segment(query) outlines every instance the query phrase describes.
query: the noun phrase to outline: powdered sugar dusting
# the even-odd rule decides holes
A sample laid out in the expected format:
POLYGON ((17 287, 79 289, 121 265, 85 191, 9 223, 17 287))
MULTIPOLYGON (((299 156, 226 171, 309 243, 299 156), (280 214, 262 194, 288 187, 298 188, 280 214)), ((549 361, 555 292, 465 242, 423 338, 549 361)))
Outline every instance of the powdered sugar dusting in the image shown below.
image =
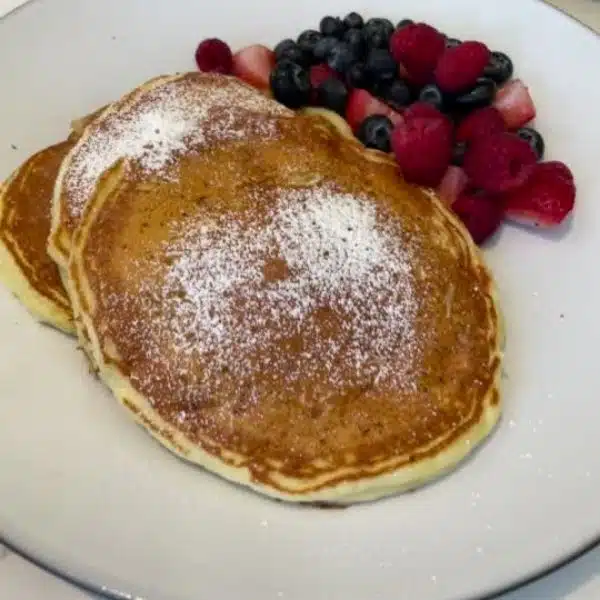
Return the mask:
POLYGON ((182 76, 156 85, 140 95, 129 107, 109 115, 102 123, 95 125, 90 135, 75 150, 64 180, 70 214, 74 219, 80 216, 101 175, 120 158, 135 159, 144 170, 158 174, 176 157, 187 150, 199 148, 209 140, 241 139, 251 133, 264 137, 275 136, 276 124, 272 118, 287 113, 287 109, 233 79, 196 74, 194 78, 182 76), (257 119, 240 118, 240 112, 253 111, 264 118, 257 119))
MULTIPOLYGON (((202 357, 205 368, 198 385, 217 386, 224 373, 248 384, 250 396, 255 374, 268 372, 285 383, 322 377, 335 386, 389 385, 408 391, 414 390, 420 350, 414 326, 419 304, 413 286, 410 249, 402 235, 400 224, 389 215, 382 216, 368 199, 337 191, 333 186, 323 185, 313 188, 274 190, 277 197, 265 214, 244 220, 233 219, 230 215, 202 219, 165 248, 171 262, 157 297, 156 282, 143 283, 138 293, 138 302, 147 297, 153 306, 160 306, 160 315, 146 314, 149 325, 144 342, 150 354, 167 343, 175 352, 181 367, 202 357)), ((255 205, 260 206, 259 191, 255 205)))

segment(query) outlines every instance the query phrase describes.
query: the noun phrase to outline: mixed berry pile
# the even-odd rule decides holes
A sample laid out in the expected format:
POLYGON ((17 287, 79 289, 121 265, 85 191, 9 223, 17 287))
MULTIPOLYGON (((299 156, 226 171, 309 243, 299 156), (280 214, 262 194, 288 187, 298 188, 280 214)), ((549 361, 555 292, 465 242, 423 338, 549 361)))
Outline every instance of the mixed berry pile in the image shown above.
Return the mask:
POLYGON ((365 19, 355 11, 342 18, 327 16, 322 19, 318 29, 304 30, 297 38, 280 41, 273 50, 257 43, 233 54, 227 43, 215 38, 203 40, 195 51, 199 70, 235 75, 259 89, 270 90, 275 99, 293 109, 316 105, 343 115, 358 139, 367 147, 394 154, 403 177, 409 182, 438 189, 440 196, 466 225, 476 243, 481 244, 495 232, 504 218, 540 227, 551 227, 560 224, 574 208, 575 186, 571 171, 563 162, 543 162, 545 147, 542 135, 530 125, 537 113, 528 88, 521 80, 513 78, 513 63, 506 53, 491 50, 481 41, 463 41, 448 37, 430 25, 405 19, 395 25, 386 18, 365 19))

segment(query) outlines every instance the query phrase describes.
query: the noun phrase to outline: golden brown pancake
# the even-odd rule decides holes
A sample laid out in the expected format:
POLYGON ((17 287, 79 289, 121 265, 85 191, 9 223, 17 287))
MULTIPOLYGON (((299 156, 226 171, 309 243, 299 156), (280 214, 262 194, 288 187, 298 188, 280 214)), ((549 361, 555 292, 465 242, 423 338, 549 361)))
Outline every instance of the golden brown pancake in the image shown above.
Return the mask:
POLYGON ((50 231, 51 202, 54 182, 63 158, 74 144, 74 140, 69 140, 42 150, 31 157, 12 174, 0 195, 0 276, 3 282, 18 298, 35 317, 66 332, 74 333, 70 305, 57 268, 46 252, 47 237, 50 231))
POLYGON ((104 175, 76 234, 68 275, 75 312, 88 333, 101 376, 134 418, 171 451, 216 473, 271 497, 297 502, 351 503, 414 488, 453 468, 490 433, 499 416, 500 335, 493 282, 479 252, 460 223, 432 194, 401 181, 392 160, 349 140, 324 121, 254 108, 236 101, 241 84, 226 78, 188 75, 187 84, 211 94, 215 86, 231 90, 231 103, 215 110, 178 156, 153 175, 137 161, 121 161, 104 175))
POLYGON ((36 318, 68 333, 74 333, 70 304, 55 263, 50 259, 46 251, 47 239, 50 231, 51 211, 54 184, 64 157, 75 144, 82 130, 100 113, 102 109, 71 123, 71 134, 67 140, 39 151, 22 164, 0 188, 0 279, 18 298, 36 318))

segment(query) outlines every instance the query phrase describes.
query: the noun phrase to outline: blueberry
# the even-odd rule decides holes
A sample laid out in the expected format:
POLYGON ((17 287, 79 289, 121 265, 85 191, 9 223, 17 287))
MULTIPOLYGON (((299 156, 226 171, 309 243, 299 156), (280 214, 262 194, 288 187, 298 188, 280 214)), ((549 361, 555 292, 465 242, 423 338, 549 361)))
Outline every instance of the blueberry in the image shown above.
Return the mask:
POLYGON ((307 69, 298 64, 288 60, 281 60, 270 74, 270 83, 274 98, 283 104, 291 108, 298 108, 309 103, 311 89, 310 82, 309 73, 307 69))
POLYGON ((297 43, 292 40, 285 40, 276 46, 275 51, 276 62, 279 62, 283 60, 288 60, 304 66, 309 66, 311 62, 311 58, 310 55, 302 50, 297 43))
POLYGON ((314 50, 316 45, 319 40, 323 37, 321 33, 315 30, 306 30, 299 35, 297 42, 299 47, 309 58, 312 62, 314 55, 314 50))
POLYGON ((378 18, 372 18, 367 21, 364 28, 365 36, 368 45, 372 48, 388 48, 390 39, 394 30, 394 26, 388 19, 378 18))
POLYGON ((522 127, 516 131, 516 135, 528 143, 534 151, 539 161, 543 158, 545 150, 545 143, 543 138, 537 130, 529 127, 522 127))
POLYGON ((443 93, 436 84, 427 84, 419 92, 418 100, 433 105, 437 110, 443 111, 446 107, 446 99, 443 93))
POLYGON ((338 41, 336 45, 331 49, 327 57, 327 64, 334 70, 340 73, 345 73, 354 61, 355 62, 357 57, 352 47, 346 42, 338 41))
POLYGON ((390 152, 391 147, 390 142, 391 133, 393 129, 393 125, 390 119, 382 115, 371 115, 364 119, 358 128, 357 135, 358 139, 367 147, 374 148, 383 152, 390 152))
POLYGON ((464 156, 468 145, 464 142, 457 142, 454 146, 452 151, 451 164, 458 166, 462 166, 464 160, 464 156))
POLYGON ((445 42, 446 48, 453 48, 458 46, 462 43, 461 40, 455 38, 451 38, 447 37, 445 42))
POLYGON ((326 37, 322 37, 316 44, 313 52, 314 58, 317 63, 321 63, 326 61, 329 54, 332 49, 338 42, 337 38, 330 36, 326 37))
POLYGON ((401 29, 409 25, 413 25, 414 23, 415 22, 411 19, 405 18, 398 22, 396 26, 396 29, 401 29))
POLYGON ((276 45, 274 50, 275 57, 278 62, 283 56, 281 55, 293 48, 297 48, 297 43, 293 40, 288 38, 283 40, 276 45))
POLYGON ((494 81, 488 78, 480 78, 472 89, 454 98, 454 106, 461 111, 468 111, 486 106, 492 103, 494 99, 496 91, 496 85, 494 81))
POLYGON ((339 38, 343 35, 345 29, 344 25, 341 20, 337 17, 330 16, 326 16, 321 20, 320 25, 320 29, 321 33, 325 36, 331 36, 339 38))
POLYGON ((349 29, 354 28, 359 29, 364 26, 364 21, 362 16, 356 12, 350 12, 343 20, 343 25, 349 29))
POLYGON ((501 52, 496 51, 491 53, 489 61, 483 73, 484 77, 491 79, 499 85, 507 81, 512 77, 514 69, 511 59, 505 54, 501 52))
POLYGON ((318 86, 316 91, 317 99, 317 104, 343 115, 345 112, 348 96, 348 90, 346 86, 342 81, 335 77, 330 77, 318 86))
POLYGON ((365 64, 362 62, 354 62, 346 72, 346 80, 349 87, 354 88, 368 88, 370 84, 369 78, 365 64))
POLYGON ((356 56, 362 57, 364 54, 366 46, 363 31, 359 29, 348 29, 343 36, 343 41, 347 42, 353 49, 356 56))
POLYGON ((408 86, 403 80, 395 79, 380 90, 380 96, 386 103, 396 110, 401 110, 407 107, 412 102, 412 93, 408 86))
POLYGON ((374 81, 389 81, 395 78, 398 72, 398 66, 388 50, 379 48, 373 48, 368 53, 366 61, 366 67, 370 77, 374 81))

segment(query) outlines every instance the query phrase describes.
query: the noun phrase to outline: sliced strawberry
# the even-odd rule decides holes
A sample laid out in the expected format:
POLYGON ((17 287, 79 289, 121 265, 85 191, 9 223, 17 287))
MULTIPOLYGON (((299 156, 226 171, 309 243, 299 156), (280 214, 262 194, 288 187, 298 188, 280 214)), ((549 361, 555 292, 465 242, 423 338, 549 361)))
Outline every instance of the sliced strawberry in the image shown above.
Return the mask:
POLYGON ((450 165, 446 171, 437 189, 438 194, 443 202, 448 206, 452 206, 455 201, 466 189, 469 183, 469 179, 463 169, 457 166, 450 165))
POLYGON ((501 113, 507 128, 511 130, 515 130, 521 127, 536 117, 536 110, 528 88, 521 80, 517 79, 508 82, 497 91, 493 106, 501 113))
POLYGON ((386 104, 371 94, 367 90, 355 88, 349 95, 346 111, 346 119, 353 131, 356 131, 365 118, 372 115, 383 115, 387 117, 396 125, 404 121, 402 115, 392 109, 386 104))
POLYGON ((506 217, 510 220, 531 226, 549 228, 560 224, 574 208, 576 189, 573 179, 568 177, 571 173, 567 166, 560 163, 540 163, 535 169, 531 177, 525 185, 506 195, 504 200, 506 217))
POLYGON ((482 193, 477 194, 463 193, 457 198, 452 207, 453 211, 463 223, 471 235, 472 239, 477 245, 481 245, 497 231, 503 219, 503 205, 494 198, 482 193))
POLYGON ((271 71, 275 63, 275 56, 273 51, 263 45, 255 44, 244 48, 235 53, 233 57, 233 66, 232 73, 249 84, 260 89, 265 89, 269 87, 269 79, 271 71))

